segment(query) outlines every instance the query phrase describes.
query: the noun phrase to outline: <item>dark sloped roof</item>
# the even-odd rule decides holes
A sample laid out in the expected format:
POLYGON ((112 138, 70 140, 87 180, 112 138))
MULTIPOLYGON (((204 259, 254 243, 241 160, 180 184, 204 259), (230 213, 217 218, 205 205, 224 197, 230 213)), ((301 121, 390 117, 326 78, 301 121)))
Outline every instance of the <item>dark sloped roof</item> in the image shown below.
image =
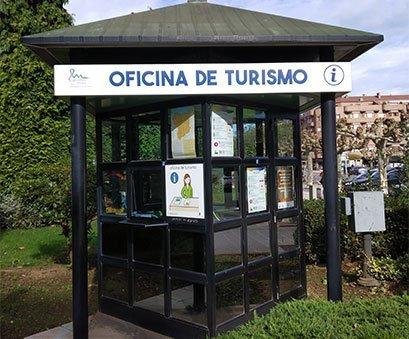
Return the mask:
POLYGON ((94 22, 36 34, 29 36, 23 37, 23 42, 28 45, 43 47, 49 46, 74 47, 109 47, 132 46, 137 47, 184 46, 201 45, 205 46, 230 45, 272 45, 317 44, 375 44, 383 41, 383 36, 362 31, 301 20, 204 2, 190 2, 181 4, 94 22))

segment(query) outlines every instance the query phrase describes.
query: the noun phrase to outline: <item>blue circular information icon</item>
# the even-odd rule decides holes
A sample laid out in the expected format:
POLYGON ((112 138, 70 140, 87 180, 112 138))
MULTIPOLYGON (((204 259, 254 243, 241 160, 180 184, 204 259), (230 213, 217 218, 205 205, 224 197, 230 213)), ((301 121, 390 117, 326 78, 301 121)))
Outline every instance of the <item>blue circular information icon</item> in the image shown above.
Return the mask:
POLYGON ((178 181, 179 177, 177 173, 176 172, 172 172, 170 176, 170 179, 173 184, 176 184, 178 181))

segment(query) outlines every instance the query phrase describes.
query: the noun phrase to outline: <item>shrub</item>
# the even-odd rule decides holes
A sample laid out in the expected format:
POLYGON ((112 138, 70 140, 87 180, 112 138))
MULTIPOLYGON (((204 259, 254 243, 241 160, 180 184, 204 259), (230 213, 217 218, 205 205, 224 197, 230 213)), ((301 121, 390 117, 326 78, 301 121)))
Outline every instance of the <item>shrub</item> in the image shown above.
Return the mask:
MULTIPOLYGON (((56 163, 58 164, 39 165, 24 172, 14 182, 11 188, 0 197, 0 213, 3 224, 8 228, 30 228, 52 226, 58 226, 62 227, 62 232, 68 239, 70 235, 71 209, 71 166, 65 163, 56 163)), ((96 211, 96 183, 95 168, 92 164, 88 165, 87 190, 87 216, 88 224, 95 217, 96 211)))
MULTIPOLYGON (((395 260, 408 252, 408 236, 409 232, 408 217, 408 209, 402 201, 399 195, 385 198, 386 232, 374 232, 372 245, 373 249, 373 255, 376 257, 383 257, 388 256, 395 260)), ((326 256, 325 239, 324 200, 308 200, 304 202, 304 212, 303 214, 306 233, 306 254, 308 262, 325 262, 326 256)), ((341 248, 343 258, 354 260, 362 258, 362 243, 361 236, 355 232, 348 224, 347 216, 340 214, 341 248)))
POLYGON ((287 302, 277 305, 265 316, 259 317, 233 331, 225 334, 220 337, 225 339, 254 338, 352 338, 407 338, 409 331, 409 295, 364 300, 358 300, 351 302, 330 302, 322 300, 300 300, 287 302))
POLYGON ((397 259, 393 259, 388 256, 380 258, 372 258, 369 269, 371 275, 379 280, 388 280, 392 281, 401 280, 405 280, 409 279, 409 254, 407 253, 401 257, 397 259))
MULTIPOLYGON (((308 200, 304 201, 303 219, 306 232, 306 257, 309 262, 326 262, 326 236, 324 210, 324 202, 321 198, 317 200, 308 200)), ((340 213, 340 237, 342 256, 344 258, 356 259, 359 256, 361 247, 359 239, 350 227, 349 228, 347 217, 340 213)))

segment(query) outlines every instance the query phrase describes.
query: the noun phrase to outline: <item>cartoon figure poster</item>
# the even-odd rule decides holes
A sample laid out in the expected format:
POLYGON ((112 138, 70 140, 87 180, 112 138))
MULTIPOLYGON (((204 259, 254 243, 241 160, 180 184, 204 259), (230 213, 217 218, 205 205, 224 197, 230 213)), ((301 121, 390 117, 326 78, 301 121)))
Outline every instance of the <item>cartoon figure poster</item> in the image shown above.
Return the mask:
POLYGON ((203 164, 184 164, 182 165, 166 165, 165 169, 166 185, 166 215, 169 217, 180 217, 204 219, 204 193, 203 170, 203 164))

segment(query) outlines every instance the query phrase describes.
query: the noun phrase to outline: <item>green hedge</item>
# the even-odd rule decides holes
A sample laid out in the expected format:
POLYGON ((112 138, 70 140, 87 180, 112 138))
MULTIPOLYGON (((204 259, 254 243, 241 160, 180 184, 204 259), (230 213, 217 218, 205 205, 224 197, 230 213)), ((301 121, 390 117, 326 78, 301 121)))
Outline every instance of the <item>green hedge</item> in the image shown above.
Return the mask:
POLYGON ((269 312, 266 316, 258 317, 249 323, 235 330, 219 337, 224 339, 257 338, 330 338, 338 339, 345 338, 408 338, 409 328, 409 295, 394 297, 341 303, 318 300, 306 300, 286 302, 278 305, 269 312))
MULTIPOLYGON (((385 198, 386 231, 374 233, 373 238, 373 255, 376 257, 384 257, 388 256, 393 259, 396 259, 408 252, 408 238, 409 230, 408 219, 409 221, 408 208, 400 195, 390 196, 385 198)), ((306 231, 306 254, 308 262, 325 262, 326 257, 325 240, 324 200, 306 200, 304 203, 304 223, 306 231)), ((361 258, 362 254, 361 236, 355 233, 348 224, 347 216, 340 214, 341 245, 342 257, 346 259, 356 260, 361 258)))

